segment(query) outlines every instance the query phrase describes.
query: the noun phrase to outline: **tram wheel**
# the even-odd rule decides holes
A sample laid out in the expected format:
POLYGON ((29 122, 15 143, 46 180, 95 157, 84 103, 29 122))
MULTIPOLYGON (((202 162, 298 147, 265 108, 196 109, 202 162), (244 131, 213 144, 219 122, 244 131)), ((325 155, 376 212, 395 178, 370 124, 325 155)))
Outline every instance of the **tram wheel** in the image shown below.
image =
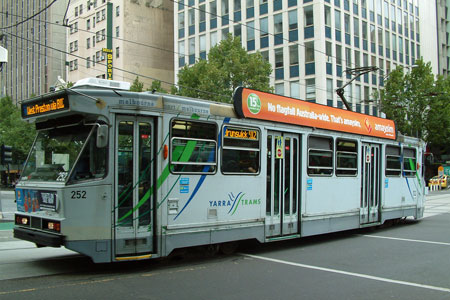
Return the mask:
POLYGON ((237 249, 239 244, 235 241, 231 242, 228 242, 220 244, 220 249, 221 253, 225 254, 226 255, 230 255, 234 253, 237 249))

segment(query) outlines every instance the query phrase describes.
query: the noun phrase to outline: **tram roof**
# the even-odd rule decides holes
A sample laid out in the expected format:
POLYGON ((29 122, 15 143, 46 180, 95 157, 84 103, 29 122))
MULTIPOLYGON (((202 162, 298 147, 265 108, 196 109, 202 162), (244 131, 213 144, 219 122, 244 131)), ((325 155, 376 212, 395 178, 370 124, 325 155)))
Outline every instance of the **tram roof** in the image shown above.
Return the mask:
POLYGON ((104 115, 108 113, 107 109, 142 110, 154 110, 185 114, 212 115, 240 118, 255 119, 343 132, 394 140, 398 137, 394 121, 377 117, 282 96, 258 91, 240 87, 236 89, 233 95, 233 105, 205 100, 166 94, 147 92, 131 92, 126 90, 126 85, 106 80, 107 86, 102 85, 97 81, 83 80, 70 89, 66 89, 40 96, 23 102, 21 108, 23 118, 38 121, 42 119, 47 119, 53 115, 69 115, 75 113, 104 115))

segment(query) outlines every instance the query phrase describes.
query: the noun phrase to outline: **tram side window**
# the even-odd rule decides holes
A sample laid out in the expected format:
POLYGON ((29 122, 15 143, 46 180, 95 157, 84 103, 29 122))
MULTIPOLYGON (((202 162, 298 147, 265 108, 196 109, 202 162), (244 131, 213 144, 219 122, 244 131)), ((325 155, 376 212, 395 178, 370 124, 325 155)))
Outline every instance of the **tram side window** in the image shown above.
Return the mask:
POLYGON ((223 135, 221 169, 222 173, 227 174, 257 174, 260 170, 260 131, 256 129, 243 128, 231 126, 223 126, 223 135))
POLYGON ((416 155, 416 150, 412 148, 403 148, 403 172, 404 176, 415 176, 416 172, 416 160, 417 162, 416 155))
POLYGON ((310 136, 308 143, 308 175, 315 176, 328 176, 332 175, 333 171, 333 139, 326 137, 310 136))
POLYGON ((71 176, 71 181, 77 181, 103 178, 106 174, 106 169, 107 147, 97 148, 96 143, 96 131, 94 131, 86 145, 75 166, 71 176))
POLYGON ((175 119, 171 121, 171 137, 170 160, 170 169, 172 173, 201 173, 206 174, 215 173, 217 168, 217 126, 215 123, 187 120, 175 119))
POLYGON ((357 175, 357 142, 351 140, 337 139, 336 144, 336 176, 353 176, 357 175))
POLYGON ((400 176, 401 174, 401 151, 400 147, 390 146, 386 146, 386 164, 385 175, 388 176, 400 176))

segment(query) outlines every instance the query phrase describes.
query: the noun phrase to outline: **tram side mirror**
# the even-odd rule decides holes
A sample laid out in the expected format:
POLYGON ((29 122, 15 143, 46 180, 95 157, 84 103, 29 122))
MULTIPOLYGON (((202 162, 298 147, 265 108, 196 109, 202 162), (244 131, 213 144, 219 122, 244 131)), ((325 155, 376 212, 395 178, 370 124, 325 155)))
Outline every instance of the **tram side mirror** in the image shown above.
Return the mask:
POLYGON ((103 148, 107 146, 108 142, 108 126, 103 124, 98 126, 97 133, 96 144, 97 148, 103 148))

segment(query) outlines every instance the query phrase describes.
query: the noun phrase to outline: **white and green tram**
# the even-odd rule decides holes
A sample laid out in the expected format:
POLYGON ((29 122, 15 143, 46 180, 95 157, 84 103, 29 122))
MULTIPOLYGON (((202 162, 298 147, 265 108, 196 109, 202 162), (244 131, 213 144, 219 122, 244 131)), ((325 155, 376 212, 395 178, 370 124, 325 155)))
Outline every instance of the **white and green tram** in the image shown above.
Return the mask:
POLYGON ((16 187, 17 211, 15 215, 14 237, 35 243, 39 246, 64 247, 91 257, 94 262, 110 262, 157 258, 169 255, 174 249, 202 245, 229 250, 238 241, 255 239, 262 243, 379 225, 387 221, 408 217, 419 219, 423 216, 425 187, 424 176, 424 143, 420 140, 397 134, 394 121, 243 88, 235 90, 232 105, 151 92, 130 92, 127 83, 91 78, 78 82, 74 87, 27 100, 21 104, 23 119, 35 123, 37 135, 16 187))

